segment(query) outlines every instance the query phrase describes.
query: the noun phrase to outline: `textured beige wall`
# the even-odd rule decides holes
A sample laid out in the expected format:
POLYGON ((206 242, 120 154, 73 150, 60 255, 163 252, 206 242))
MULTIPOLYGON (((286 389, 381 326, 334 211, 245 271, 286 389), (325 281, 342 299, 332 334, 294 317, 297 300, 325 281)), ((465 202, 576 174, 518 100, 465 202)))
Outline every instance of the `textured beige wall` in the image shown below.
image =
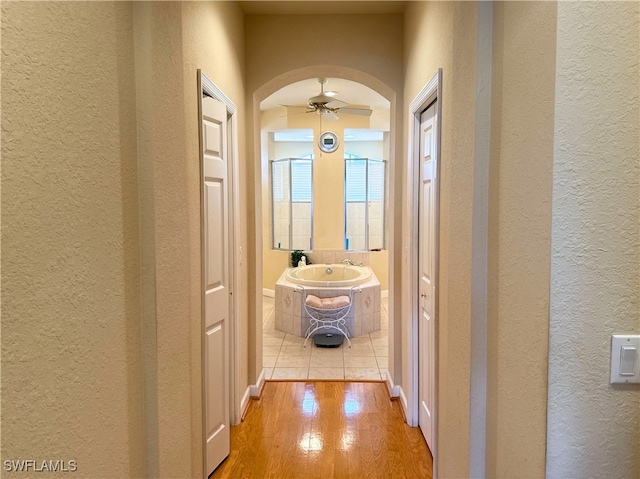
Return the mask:
MULTIPOLYGON (((405 49, 405 118, 409 115, 408 104, 439 69, 443 67, 443 78, 440 198, 440 261, 438 385, 438 457, 439 477, 468 477, 469 425, 469 376, 471 240, 473 151, 474 138, 476 23, 476 4, 464 2, 411 2, 406 12, 405 49)), ((409 292, 411 279, 405 273, 403 287, 403 318, 409 318, 409 292)), ((409 385, 409 358, 403 354, 403 389, 409 385)), ((410 323, 404 321, 402 338, 405 349, 410 339, 410 323)), ((407 210, 403 224, 408 224, 407 210)), ((411 259, 404 257, 403 266, 411 259)))
POLYGON ((276 76, 305 66, 324 65, 342 65, 376 75, 381 81, 390 86, 402 85, 402 15, 332 15, 246 15, 247 67, 247 86, 253 85, 262 86, 276 76), (308 28, 310 24, 331 24, 331 35, 322 35, 322 41, 318 41, 318 29, 308 28), (279 55, 273 55, 273 51, 278 51, 279 55))
POLYGON ((543 477, 545 465, 550 243, 555 61, 556 5, 550 2, 499 2, 494 4, 493 79, 490 200, 488 358, 487 435, 487 477, 543 477), (526 354, 517 346, 526 337, 526 354))
MULTIPOLYGON (((299 74, 303 70, 308 73, 307 78, 318 76, 340 76, 366 84, 391 100, 401 99, 403 86, 402 76, 403 24, 402 15, 247 15, 245 20, 246 38, 246 73, 247 115, 258 114, 258 102, 284 85, 285 78, 295 81, 303 79, 299 74), (331 24, 331 35, 322 35, 322 42, 318 41, 318 31, 308 26, 317 23, 331 24), (259 90, 264 98, 254 97, 259 90)), ((269 242, 268 236, 262 237, 262 219, 261 202, 266 170, 260 166, 259 142, 255 140, 254 131, 259 129, 259 119, 247 129, 247 156, 253 162, 248 173, 247 204, 250 211, 254 204, 261 208, 255 212, 255 223, 249 225, 248 242, 259 247, 258 251, 251 249, 248 260, 256 272, 250 271, 250 318, 259 318, 262 293, 262 253, 264 246, 259 240, 269 242)), ((255 380, 262 368, 261 345, 262 324, 256 319, 255 330, 250 330, 249 378, 255 380)), ((390 141, 391 161, 403 162, 398 140, 390 141)), ((390 229, 396 237, 396 248, 400 245, 401 230, 393 228, 393 223, 400 215, 398 210, 390 212, 390 229)), ((395 108, 392 100, 391 125, 401 125, 400 110, 395 108)), ((400 264, 392 259, 399 258, 399 250, 388 252, 396 267, 395 281, 398 281, 400 264)), ((392 170, 389 181, 395 184, 397 193, 401 192, 400 175, 395 176, 392 170)), ((391 328, 393 328, 393 303, 390 307, 391 328)), ((399 209, 400 204, 397 200, 394 204, 399 209)))
MULTIPOLYGON (((156 357, 157 435, 158 472, 164 477, 184 477, 201 474, 202 465, 201 366, 201 302, 200 185, 197 100, 198 96, 196 71, 198 67, 234 101, 239 110, 239 165, 240 189, 245 187, 243 120, 243 20, 237 5, 225 2, 201 3, 148 2, 135 4, 137 80, 141 98, 138 104, 141 170, 146 175, 141 182, 141 199, 152 205, 153 221, 148 222, 142 233, 154 238, 154 270, 148 274, 155 280, 155 297, 145 298, 144 309, 155 310, 156 357)), ((246 303, 241 303, 238 319, 241 362, 238 366, 240 396, 248 385, 247 361, 248 353, 246 303)), ((246 209, 241 195, 238 247, 246 246, 246 209)), ((245 265, 239 270, 241 281, 239 296, 246 298, 245 265)), ((154 417, 149 417, 149 427, 153 428, 154 417)), ((149 246, 143 242, 143 255, 149 246)), ((145 347, 155 346, 145 340, 145 347)))
POLYGON ((140 477, 143 471, 139 314, 139 274, 134 73, 131 5, 126 3, 60 3, 2 2, 2 362, 2 459, 77 460, 77 477, 140 477))
MULTIPOLYGON (((232 221, 238 228, 233 247, 238 255, 247 251, 246 227, 247 223, 246 191, 246 172, 244 102, 244 18, 237 5, 231 2, 187 2, 183 4, 182 15, 186 143, 186 157, 188 161, 190 192, 190 233, 192 240, 197 238, 197 247, 191 247, 192 312, 191 317, 191 369, 192 433, 193 475, 199 470, 202 434, 201 397, 200 381, 201 369, 192 365, 201 365, 201 338, 199 333, 201 325, 200 290, 201 286, 200 251, 200 186, 198 120, 197 101, 198 95, 196 79, 198 68, 227 95, 238 109, 238 146, 237 157, 238 193, 239 205, 232 221)), ((250 383, 248 379, 248 330, 247 301, 240 301, 236 316, 240 362, 237 366, 238 398, 242 397, 250 383)), ((235 292, 239 298, 247 298, 247 260, 236 266, 239 282, 239 290, 235 292)))
POLYGON ((637 2, 562 3, 558 4, 555 136, 554 144, 550 315, 547 477, 605 477, 636 478, 640 475, 640 386, 610 385, 610 342, 612 334, 640 334, 639 308, 640 240, 639 176, 640 168, 640 100, 639 96, 640 6, 637 2))
MULTIPOLYGON (((155 377, 146 376, 145 380, 154 382, 155 397, 145 397, 145 407, 157 407, 157 416, 148 418, 147 427, 156 429, 150 439, 157 441, 157 461, 150 460, 150 468, 156 467, 161 475, 188 476, 192 470, 191 391, 191 318, 193 296, 191 278, 191 251, 198 247, 198 239, 191 236, 189 217, 192 209, 198 210, 198 205, 189 202, 191 189, 199 187, 190 183, 189 168, 185 153, 185 104, 182 68, 182 18, 181 5, 177 3, 151 3, 134 5, 134 24, 136 31, 136 81, 141 97, 138 102, 139 135, 141 175, 141 182, 153 184, 151 188, 140 190, 141 202, 153 205, 153 219, 144 225, 151 231, 142 231, 154 238, 155 255, 151 273, 155 280, 155 298, 144 298, 143 308, 156 311, 149 319, 155 327, 155 344, 145 335, 145 355, 151 347, 155 352, 155 377)), ((148 245, 142 242, 143 254, 148 245)))
MULTIPOLYGON (((546 418, 546 370, 549 292, 549 261, 555 62, 555 3, 494 3, 491 150, 489 178, 489 288, 486 471, 487 477, 539 477, 544 475, 546 418), (526 358, 512 345, 527 337, 526 358)), ((469 389, 469 357, 466 353, 470 339, 470 290, 473 148, 474 126, 476 14, 474 4, 410 3, 406 16, 406 69, 405 96, 407 103, 433 75, 439 66, 443 67, 443 94, 441 176, 439 391, 439 476, 444 477, 464 477, 468 475, 469 389)))

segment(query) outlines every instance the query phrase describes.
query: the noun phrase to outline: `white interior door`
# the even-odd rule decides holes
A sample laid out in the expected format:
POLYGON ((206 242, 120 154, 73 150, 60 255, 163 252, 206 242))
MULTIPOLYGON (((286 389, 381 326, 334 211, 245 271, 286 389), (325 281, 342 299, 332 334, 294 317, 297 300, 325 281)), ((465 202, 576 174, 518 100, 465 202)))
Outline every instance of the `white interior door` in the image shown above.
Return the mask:
POLYGON ((229 377, 230 346, 229 341, 229 313, 230 309, 229 292, 230 265, 229 258, 229 213, 227 134, 227 114, 226 107, 223 103, 205 96, 202 100, 203 191, 203 218, 204 266, 203 270, 204 308, 203 346, 204 352, 204 397, 206 456, 205 478, 228 456, 230 449, 229 377))
POLYGON ((426 111, 421 114, 420 131, 419 167, 420 171, 419 206, 419 327, 419 425, 429 447, 433 453, 435 426, 434 409, 435 395, 435 303, 436 299, 435 282, 435 262, 436 198, 435 177, 437 169, 436 103, 433 103, 426 111))

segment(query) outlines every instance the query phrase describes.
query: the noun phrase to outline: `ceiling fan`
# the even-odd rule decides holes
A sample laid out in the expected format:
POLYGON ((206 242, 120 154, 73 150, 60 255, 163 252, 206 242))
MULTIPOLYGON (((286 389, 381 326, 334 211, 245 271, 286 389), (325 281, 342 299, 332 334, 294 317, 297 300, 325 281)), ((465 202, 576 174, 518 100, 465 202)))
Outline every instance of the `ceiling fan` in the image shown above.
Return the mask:
POLYGON ((370 116, 373 111, 369 108, 359 108, 340 106, 343 105, 348 105, 346 102, 336 99, 335 96, 338 92, 324 91, 324 86, 327 82, 327 78, 319 78, 318 81, 321 87, 321 93, 308 99, 307 106, 310 109, 305 113, 310 113, 317 112, 325 121, 335 121, 339 119, 337 113, 370 116))

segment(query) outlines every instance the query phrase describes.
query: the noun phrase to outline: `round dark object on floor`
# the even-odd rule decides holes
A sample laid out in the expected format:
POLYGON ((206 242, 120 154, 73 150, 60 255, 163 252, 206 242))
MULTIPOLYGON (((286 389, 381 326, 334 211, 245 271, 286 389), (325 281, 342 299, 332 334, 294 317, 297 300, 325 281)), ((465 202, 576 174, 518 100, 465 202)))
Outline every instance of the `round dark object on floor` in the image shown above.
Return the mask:
POLYGON ((336 348, 341 346, 345 336, 341 334, 325 333, 323 334, 317 334, 313 336, 313 340, 316 347, 336 348))

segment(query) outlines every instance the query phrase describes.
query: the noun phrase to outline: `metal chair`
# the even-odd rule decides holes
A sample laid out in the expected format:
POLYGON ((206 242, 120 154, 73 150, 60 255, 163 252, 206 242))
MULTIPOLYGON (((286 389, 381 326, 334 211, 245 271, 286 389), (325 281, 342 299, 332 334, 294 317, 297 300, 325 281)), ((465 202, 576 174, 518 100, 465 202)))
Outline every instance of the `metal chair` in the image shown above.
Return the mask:
POLYGON ((317 296, 308 294, 307 290, 302 286, 296 287, 294 291, 301 294, 305 311, 306 311, 310 318, 310 324, 305 334, 305 339, 303 347, 306 347, 307 340, 317 331, 323 329, 335 330, 343 334, 347 341, 350 349, 351 345, 345 319, 354 305, 354 294, 362 292, 358 285, 349 288, 348 304, 334 308, 330 307, 332 303, 341 298, 341 296, 326 298, 318 298, 317 296), (319 308, 317 300, 320 300, 321 305, 319 308))

